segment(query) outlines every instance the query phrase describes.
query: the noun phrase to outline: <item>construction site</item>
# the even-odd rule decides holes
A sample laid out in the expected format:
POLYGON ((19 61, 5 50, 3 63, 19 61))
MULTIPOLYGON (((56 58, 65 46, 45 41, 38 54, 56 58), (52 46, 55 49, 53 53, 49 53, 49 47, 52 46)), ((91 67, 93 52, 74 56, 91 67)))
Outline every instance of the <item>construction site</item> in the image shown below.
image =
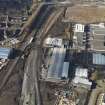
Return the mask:
POLYGON ((0 105, 104 105, 105 103, 105 12, 105 0, 96 1, 98 0, 35 0, 0 0, 0 63, 0 105))

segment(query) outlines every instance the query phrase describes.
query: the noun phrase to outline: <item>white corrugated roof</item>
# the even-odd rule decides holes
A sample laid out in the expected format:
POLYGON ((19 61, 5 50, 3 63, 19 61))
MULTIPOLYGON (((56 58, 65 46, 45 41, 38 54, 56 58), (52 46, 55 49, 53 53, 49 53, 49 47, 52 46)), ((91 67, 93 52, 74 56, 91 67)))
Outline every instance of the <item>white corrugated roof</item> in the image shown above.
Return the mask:
POLYGON ((46 45, 56 46, 61 47, 62 45, 62 39, 58 38, 50 38, 50 37, 46 39, 45 42, 46 45))
POLYGON ((9 48, 0 48, 0 58, 7 59, 11 51, 11 49, 9 48))
POLYGON ((101 23, 97 24, 89 24, 93 27, 105 28, 104 23, 101 23))
POLYGON ((101 65, 105 65, 105 55, 99 54, 97 54, 93 53, 93 64, 101 65))
POLYGON ((77 67, 76 69, 75 76, 80 77, 82 77, 87 78, 88 76, 88 69, 84 68, 77 67))
POLYGON ((80 24, 75 24, 75 28, 74 31, 77 32, 84 32, 84 25, 80 24))
POLYGON ((87 79, 79 77, 75 77, 73 80, 73 82, 76 84, 80 84, 78 83, 82 84, 87 85, 92 85, 92 82, 91 82, 87 79))

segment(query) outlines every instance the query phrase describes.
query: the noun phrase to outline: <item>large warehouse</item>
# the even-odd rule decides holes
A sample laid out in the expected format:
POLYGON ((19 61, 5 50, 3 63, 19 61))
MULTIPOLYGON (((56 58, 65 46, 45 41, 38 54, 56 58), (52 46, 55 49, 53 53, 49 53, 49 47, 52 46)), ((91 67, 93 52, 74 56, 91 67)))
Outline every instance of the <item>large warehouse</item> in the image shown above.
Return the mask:
POLYGON ((69 63, 70 62, 66 62, 64 61, 66 53, 66 48, 54 48, 53 53, 51 57, 51 60, 48 70, 47 80, 50 81, 57 82, 55 81, 60 80, 64 78, 65 79, 69 78, 68 77, 69 63))
POLYGON ((10 58, 11 54, 13 53, 13 49, 9 48, 0 48, 0 59, 6 59, 10 58))

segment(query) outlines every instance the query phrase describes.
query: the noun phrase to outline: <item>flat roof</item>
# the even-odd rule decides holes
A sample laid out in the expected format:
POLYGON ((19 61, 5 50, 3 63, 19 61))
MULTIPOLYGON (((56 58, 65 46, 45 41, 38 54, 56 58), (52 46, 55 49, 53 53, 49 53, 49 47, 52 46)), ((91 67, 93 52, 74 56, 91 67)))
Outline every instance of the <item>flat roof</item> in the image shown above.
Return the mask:
POLYGON ((104 40, 105 42, 104 38, 105 40, 105 26, 104 28, 98 27, 94 27, 96 26, 92 27, 91 27, 93 31, 93 40, 91 40, 92 48, 96 50, 104 50, 105 52, 104 40))
MULTIPOLYGON (((96 51, 94 50, 99 51, 104 51, 105 53, 105 47, 104 43, 105 35, 105 27, 102 28, 98 26, 94 26, 97 24, 90 24, 91 32, 90 36, 91 34, 90 41, 89 42, 91 46, 91 50, 93 50, 96 51)), ((74 32, 75 36, 77 36, 77 42, 78 44, 77 45, 82 48, 83 47, 84 49, 85 44, 83 44, 84 40, 84 36, 83 32, 74 32)))
POLYGON ((80 83, 81 84, 88 85, 92 85, 92 81, 91 83, 88 79, 77 77, 76 76, 73 80, 74 83, 79 84, 80 83))
POLYGON ((11 50, 11 48, 0 48, 0 58, 7 59, 10 54, 11 50))
POLYGON ((77 67, 76 69, 75 76, 82 77, 83 77, 87 78, 88 76, 88 69, 86 68, 77 67))

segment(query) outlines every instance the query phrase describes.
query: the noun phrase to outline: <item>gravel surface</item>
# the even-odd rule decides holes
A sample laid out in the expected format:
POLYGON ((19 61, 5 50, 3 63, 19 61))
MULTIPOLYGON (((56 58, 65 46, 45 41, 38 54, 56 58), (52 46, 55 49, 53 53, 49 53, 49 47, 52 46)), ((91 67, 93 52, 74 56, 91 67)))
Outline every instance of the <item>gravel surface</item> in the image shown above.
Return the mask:
POLYGON ((66 13, 66 19, 72 21, 82 23, 88 23, 101 22, 105 21, 105 8, 103 7, 89 6, 76 6, 72 7, 68 7, 66 13))

